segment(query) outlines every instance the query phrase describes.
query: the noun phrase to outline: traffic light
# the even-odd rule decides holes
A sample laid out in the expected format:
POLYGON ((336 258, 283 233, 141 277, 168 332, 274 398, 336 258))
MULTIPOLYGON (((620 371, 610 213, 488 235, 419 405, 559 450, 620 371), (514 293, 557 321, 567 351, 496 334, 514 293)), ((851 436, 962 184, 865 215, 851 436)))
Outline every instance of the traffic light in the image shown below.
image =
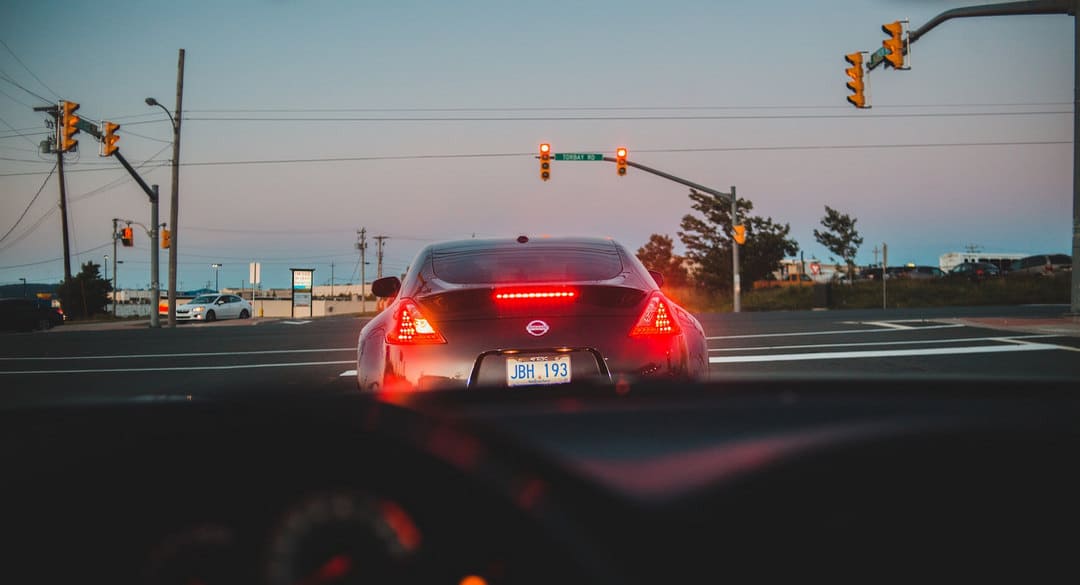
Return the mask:
POLYGON ((60 101, 61 116, 58 141, 61 152, 69 152, 78 144, 74 137, 79 131, 78 127, 79 119, 74 113, 79 108, 79 104, 67 101, 60 101))
POLYGON ((542 143, 539 145, 540 159, 540 176, 543 181, 548 181, 550 178, 550 145, 547 143, 542 143))
POLYGON ((117 143, 119 139, 115 132, 120 128, 120 125, 107 121, 103 122, 104 133, 101 144, 101 150, 100 155, 107 157, 115 153, 118 149, 117 143))
POLYGON ((162 229, 161 232, 160 244, 162 249, 166 249, 170 248, 171 242, 171 232, 167 229, 162 229))
POLYGON ((904 42, 902 38, 903 28, 901 21, 896 21, 891 23, 885 24, 881 27, 884 33, 891 37, 883 41, 883 46, 888 52, 885 56, 886 62, 896 69, 903 69, 905 65, 905 61, 904 42))
POLYGON ((859 108, 866 108, 865 88, 863 78, 864 74, 862 65, 863 58, 861 53, 858 52, 845 55, 845 60, 853 66, 845 70, 850 79, 846 86, 855 94, 847 96, 847 100, 852 104, 859 108))
POLYGON ((617 172, 619 176, 624 176, 627 172, 627 158, 628 152, 625 147, 619 147, 616 151, 617 172))
POLYGON ((733 226, 733 237, 736 243, 740 245, 745 244, 746 238, 746 226, 741 224, 733 226))
POLYGON ((120 238, 123 246, 128 247, 133 247, 133 228, 129 227, 121 228, 120 234, 120 238))

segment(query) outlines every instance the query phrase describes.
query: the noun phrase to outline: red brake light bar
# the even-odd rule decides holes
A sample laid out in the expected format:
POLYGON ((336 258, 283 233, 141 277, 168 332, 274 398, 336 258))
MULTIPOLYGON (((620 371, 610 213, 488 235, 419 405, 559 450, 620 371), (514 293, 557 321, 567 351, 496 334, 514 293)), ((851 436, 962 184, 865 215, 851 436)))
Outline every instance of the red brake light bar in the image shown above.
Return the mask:
POLYGON ((575 298, 577 295, 576 291, 570 290, 532 290, 530 291, 497 291, 493 297, 497 300, 533 300, 560 299, 569 300, 575 298))

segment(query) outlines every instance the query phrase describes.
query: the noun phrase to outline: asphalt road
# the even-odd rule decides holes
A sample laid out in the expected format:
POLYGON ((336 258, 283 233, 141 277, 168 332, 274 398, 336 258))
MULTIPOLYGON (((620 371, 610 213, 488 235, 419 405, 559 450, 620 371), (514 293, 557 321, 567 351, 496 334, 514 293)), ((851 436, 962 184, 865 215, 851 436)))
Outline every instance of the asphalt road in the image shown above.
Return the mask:
MULTIPOLYGON (((202 324, 184 324, 177 328, 154 330, 138 325, 67 325, 45 332, 0 334, 0 406, 86 402, 114 399, 185 400, 190 396, 238 394, 274 390, 300 394, 354 391, 356 336, 364 320, 348 316, 309 320, 256 319, 202 324)), ((1064 378, 1080 380, 1080 328, 1055 328, 1067 307, 1057 306, 709 314, 699 316, 708 337, 713 378, 929 377, 1064 378)))

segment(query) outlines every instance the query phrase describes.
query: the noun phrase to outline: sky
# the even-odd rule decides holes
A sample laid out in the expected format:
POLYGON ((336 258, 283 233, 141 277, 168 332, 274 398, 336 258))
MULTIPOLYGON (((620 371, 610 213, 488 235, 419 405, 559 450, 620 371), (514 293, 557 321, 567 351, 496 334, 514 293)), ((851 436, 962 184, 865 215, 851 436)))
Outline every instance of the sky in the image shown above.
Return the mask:
MULTIPOLYGON (((553 0, 545 3, 297 0, 160 2, 155 0, 83 2, 41 0, 0 5, 0 254, 0 284, 60 281, 64 271, 55 155, 39 154, 39 143, 48 136, 44 115, 31 109, 63 99, 78 102, 84 119, 121 123, 119 150, 162 195, 161 221, 168 222, 172 127, 164 111, 143 102, 148 95, 175 111, 178 50, 185 49, 178 232, 179 288, 193 289, 219 278, 221 287, 247 286, 249 262, 262 263, 262 287, 288 286, 289 268, 314 268, 317 284, 360 282, 357 229, 367 230, 367 281, 376 273, 374 236, 385 235, 384 274, 402 273, 422 245, 444 239, 552 234, 610 236, 635 251, 655 232, 677 238, 681 218, 691 211, 686 187, 636 170, 620 178, 610 162, 555 162, 548 183, 538 179, 537 144, 550 143, 554 152, 612 152, 625 145, 632 160, 753 201, 754 213, 788 224, 806 259, 832 257, 812 236, 827 205, 855 217, 864 242, 856 259, 860 265, 877 261, 874 250, 887 242, 890 262, 937 265, 939 256, 975 245, 987 252, 1070 253, 1073 19, 1065 14, 952 20, 912 44, 910 71, 877 68, 869 76, 870 110, 849 106, 843 54, 880 48, 884 23, 907 18, 915 29, 941 11, 973 3, 914 0, 589 2, 553 0)), ((114 158, 99 158, 97 141, 82 132, 77 153, 65 155, 73 272, 112 253, 112 218, 150 223, 147 198, 114 158)), ((146 288, 151 283, 148 237, 137 228, 134 248, 120 248, 119 287, 146 288)), ((168 252, 161 251, 161 287, 167 283, 168 252)))

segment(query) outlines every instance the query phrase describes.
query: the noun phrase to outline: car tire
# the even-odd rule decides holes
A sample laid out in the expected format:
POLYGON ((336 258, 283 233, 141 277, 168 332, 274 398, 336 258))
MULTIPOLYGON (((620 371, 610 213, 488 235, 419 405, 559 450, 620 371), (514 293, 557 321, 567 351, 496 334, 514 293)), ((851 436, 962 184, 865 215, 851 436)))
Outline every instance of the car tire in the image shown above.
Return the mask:
POLYGON ((212 322, 216 320, 216 316, 215 311, 211 310, 206 313, 205 320, 207 322, 212 322))
POLYGON ((244 309, 240 312, 239 317, 241 319, 248 319, 250 316, 249 312, 245 309, 244 309))

